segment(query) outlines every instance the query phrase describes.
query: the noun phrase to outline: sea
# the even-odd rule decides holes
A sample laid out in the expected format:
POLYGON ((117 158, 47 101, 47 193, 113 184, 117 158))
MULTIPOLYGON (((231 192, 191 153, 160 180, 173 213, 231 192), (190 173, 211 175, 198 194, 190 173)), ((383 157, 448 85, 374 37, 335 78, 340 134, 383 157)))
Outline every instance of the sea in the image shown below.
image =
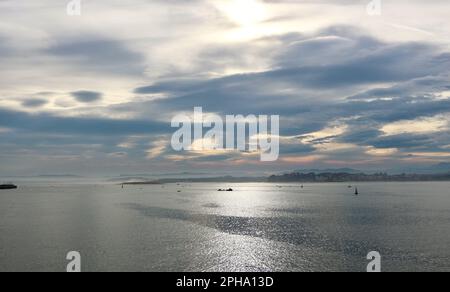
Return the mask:
POLYGON ((81 255, 81 271, 220 272, 348 272, 366 272, 370 261, 366 256, 371 252, 379 252, 381 271, 450 271, 450 182, 381 183, 290 183, 282 184, 260 183, 190 183, 155 185, 121 185, 116 183, 66 180, 48 181, 29 181, 23 180, 17 190, 0 190, 0 271, 46 271, 65 272, 69 263, 66 255, 73 250, 81 255), (231 187, 233 192, 217 192, 231 187), (359 195, 354 195, 357 187, 359 195))

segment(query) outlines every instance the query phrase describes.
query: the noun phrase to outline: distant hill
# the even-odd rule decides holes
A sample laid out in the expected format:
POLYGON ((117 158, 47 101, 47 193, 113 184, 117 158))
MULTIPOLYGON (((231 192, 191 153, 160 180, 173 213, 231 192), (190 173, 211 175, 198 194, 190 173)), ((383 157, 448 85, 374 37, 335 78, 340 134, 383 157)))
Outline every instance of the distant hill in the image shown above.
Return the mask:
POLYGON ((274 175, 268 178, 268 182, 403 182, 426 181, 450 181, 450 173, 444 174, 406 174, 390 175, 386 173, 365 174, 363 173, 322 173, 300 173, 292 173, 280 175, 278 176, 274 175))
POLYGON ((313 173, 315 172, 303 173, 295 172, 293 173, 287 173, 280 175, 273 175, 269 177, 233 177, 229 176, 221 177, 197 178, 169 178, 157 180, 143 181, 125 181, 122 183, 132 185, 136 184, 140 185, 151 184, 185 183, 235 183, 258 182, 281 183, 297 183, 344 182, 398 182, 443 181, 450 181, 450 173, 446 174, 404 174, 392 175, 385 173, 376 173, 372 174, 358 173, 333 173, 329 172, 325 173, 313 173))
POLYGON ((303 173, 307 174, 312 173, 318 174, 323 173, 339 173, 358 174, 363 172, 361 171, 349 168, 337 168, 335 169, 303 169, 295 170, 290 172, 286 172, 286 174, 291 173, 303 173))

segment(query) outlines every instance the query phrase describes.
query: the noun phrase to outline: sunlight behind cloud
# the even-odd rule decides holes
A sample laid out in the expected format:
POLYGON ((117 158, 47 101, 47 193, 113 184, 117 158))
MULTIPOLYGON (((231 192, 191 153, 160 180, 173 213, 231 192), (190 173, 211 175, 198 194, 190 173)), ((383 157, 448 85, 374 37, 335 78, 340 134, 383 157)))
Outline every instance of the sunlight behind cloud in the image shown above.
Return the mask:
POLYGON ((449 17, 450 1, 439 0, 432 4, 416 0, 400 0, 384 5, 382 16, 372 17, 367 16, 366 4, 359 1, 227 0, 186 1, 108 0, 86 1, 81 17, 67 17, 64 5, 57 0, 35 1, 0 0, 0 76, 0 147, 5 166, 0 173, 21 175, 25 172, 39 173, 44 167, 50 172, 85 172, 87 162, 94 173, 118 172, 145 173, 173 167, 173 161, 183 162, 175 167, 189 169, 193 166, 213 164, 212 169, 234 167, 238 171, 251 170, 260 172, 285 171, 286 165, 311 164, 315 166, 382 165, 384 170, 397 165, 447 162, 450 145, 449 125, 450 99, 449 17), (269 138, 263 135, 251 137, 244 152, 219 150, 214 140, 198 139, 180 155, 172 151, 169 141, 172 130, 169 126, 173 116, 179 113, 192 118, 192 109, 199 105, 205 109, 204 120, 214 122, 213 116, 276 114, 280 116, 280 161, 269 168, 259 167, 261 152, 253 150, 259 139, 269 138))
POLYGON ((283 32, 278 27, 278 29, 271 25, 265 23, 266 20, 270 18, 269 11, 264 3, 258 0, 230 0, 226 1, 220 0, 215 2, 216 6, 225 16, 228 19, 238 27, 225 33, 225 39, 233 41, 239 41, 258 38, 264 36, 283 32))
POLYGON ((267 15, 267 11, 262 3, 256 0, 230 0, 228 1, 221 1, 217 3, 218 8, 225 13, 228 18, 235 23, 241 26, 250 26, 255 25, 265 19, 267 15))
POLYGON ((166 149, 167 145, 167 141, 163 140, 161 140, 153 143, 153 148, 147 150, 147 159, 153 159, 158 157, 163 154, 166 149))
POLYGON ((396 154, 398 151, 398 149, 394 148, 378 149, 380 148, 369 147, 371 148, 367 150, 366 153, 372 156, 381 156, 379 157, 390 156, 396 154))
POLYGON ((443 131, 447 130, 449 125, 449 121, 445 118, 441 116, 430 118, 424 118, 416 120, 410 120, 400 121, 385 125, 380 129, 387 135, 393 135, 411 133, 409 134, 420 133, 430 133, 443 131))
POLYGON ((339 124, 335 125, 331 125, 328 127, 323 129, 323 130, 307 134, 299 138, 305 143, 314 143, 320 140, 321 144, 328 143, 333 139, 338 136, 343 134, 348 129, 347 125, 342 124, 339 124))

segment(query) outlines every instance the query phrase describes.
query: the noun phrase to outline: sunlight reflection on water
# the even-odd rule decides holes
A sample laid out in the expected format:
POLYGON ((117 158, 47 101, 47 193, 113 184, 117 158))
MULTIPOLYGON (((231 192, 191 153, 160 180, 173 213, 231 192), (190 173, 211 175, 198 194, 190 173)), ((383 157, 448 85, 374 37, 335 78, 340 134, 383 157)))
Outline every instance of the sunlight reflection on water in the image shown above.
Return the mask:
POLYGON ((294 184, 275 185, 269 184, 234 184, 235 192, 217 192, 218 188, 230 187, 225 184, 202 184, 131 186, 122 189, 118 186, 104 185, 89 186, 61 184, 50 187, 41 185, 24 185, 15 193, 0 192, 1 221, 0 226, 0 270, 40 270, 62 271, 65 266, 65 254, 70 250, 79 250, 83 257, 85 270, 94 271, 365 271, 367 252, 377 249, 383 256, 383 270, 410 271, 449 270, 447 264, 450 258, 450 199, 448 195, 449 183, 368 184, 359 185, 361 196, 355 197, 345 184, 310 184, 302 188, 294 184))

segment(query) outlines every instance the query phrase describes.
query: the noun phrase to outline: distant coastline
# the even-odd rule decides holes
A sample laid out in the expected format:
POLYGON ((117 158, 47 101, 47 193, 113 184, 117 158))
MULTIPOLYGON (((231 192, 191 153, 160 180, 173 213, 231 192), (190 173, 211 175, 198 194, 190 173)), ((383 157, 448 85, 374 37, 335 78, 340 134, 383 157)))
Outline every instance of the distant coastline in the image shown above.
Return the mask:
POLYGON ((302 183, 347 182, 416 182, 439 181, 450 181, 450 173, 442 174, 400 174, 392 175, 385 173, 376 173, 372 174, 358 173, 336 173, 332 172, 318 173, 310 173, 294 172, 278 175, 274 175, 267 177, 235 177, 231 176, 200 178, 171 178, 148 181, 124 182, 123 185, 150 185, 176 183, 234 183, 257 182, 277 183, 296 182, 302 183))
POLYGON ((289 173, 291 174, 277 175, 273 175, 268 178, 268 182, 413 182, 420 181, 418 182, 435 181, 450 181, 450 173, 442 174, 400 174, 392 175, 385 173, 366 174, 364 173, 289 173))

